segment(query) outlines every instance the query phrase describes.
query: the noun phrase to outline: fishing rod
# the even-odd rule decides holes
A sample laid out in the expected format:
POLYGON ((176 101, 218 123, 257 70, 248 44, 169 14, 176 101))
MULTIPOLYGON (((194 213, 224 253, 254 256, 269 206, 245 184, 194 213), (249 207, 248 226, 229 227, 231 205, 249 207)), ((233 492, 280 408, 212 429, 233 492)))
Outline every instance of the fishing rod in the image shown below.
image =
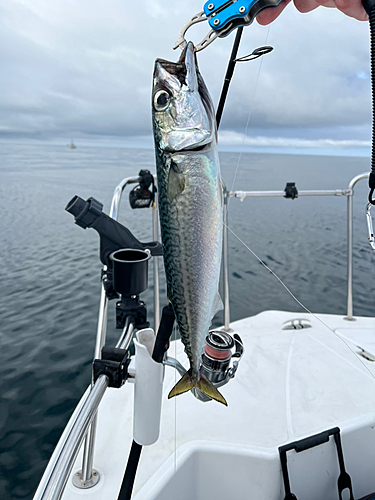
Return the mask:
POLYGON ((236 34, 227 68, 226 75, 225 75, 222 89, 216 114, 216 119, 217 129, 219 129, 224 108, 229 88, 234 72, 237 62, 247 62, 258 58, 272 51, 274 47, 268 46, 263 46, 256 49, 251 53, 243 57, 237 58, 237 55, 243 31, 243 25, 237 29, 236 34))
MULTIPOLYGON (((251 23, 259 11, 268 6, 277 5, 281 0, 253 0, 245 2, 246 6, 235 6, 237 11, 233 14, 233 6, 236 2, 230 4, 226 1, 216 6, 217 12, 213 3, 207 2, 204 7, 213 15, 208 15, 207 19, 216 18, 212 20, 212 25, 216 29, 219 25, 226 30, 226 36, 237 27, 237 30, 224 80, 216 116, 217 127, 219 127, 230 84, 234 71, 237 62, 255 59, 271 51, 273 47, 260 47, 247 56, 237 59, 238 51, 244 26, 251 23), (226 21, 218 22, 219 17, 216 15, 224 12, 227 16, 226 21), (225 11, 231 5, 232 9, 225 11), (226 26, 229 21, 230 27, 226 26)), ((242 341, 238 335, 234 334, 233 339, 228 333, 211 331, 207 337, 207 344, 202 359, 202 371, 208 380, 214 383, 216 387, 226 384, 234 376, 243 353, 242 341), (230 365, 231 358, 237 358, 232 367, 230 365), (235 348, 235 354, 231 353, 231 348, 235 348)), ((169 345, 175 318, 171 303, 163 309, 162 318, 157 335, 152 357, 157 363, 162 363, 169 345)), ((133 439, 123 479, 117 500, 130 500, 132 495, 136 475, 143 446, 133 439)), ((179 41, 174 46, 183 48, 187 45, 184 36, 188 28, 196 22, 190 20, 181 31, 179 41)), ((175 367, 178 371, 185 369, 175 360, 168 358, 165 363, 175 367)), ((221 34, 212 30, 213 34, 209 35, 210 42, 202 45, 206 46, 221 34)), ((197 392, 193 395, 204 401, 211 399, 197 392)), ((201 13, 199 22, 205 19, 205 15, 201 13)))
POLYGON ((235 39, 233 45, 231 54, 226 73, 224 80, 218 107, 216 113, 216 117, 217 129, 219 128, 223 111, 229 88, 231 80, 232 79, 236 64, 236 59, 239 47, 243 32, 243 25, 237 29, 235 39))

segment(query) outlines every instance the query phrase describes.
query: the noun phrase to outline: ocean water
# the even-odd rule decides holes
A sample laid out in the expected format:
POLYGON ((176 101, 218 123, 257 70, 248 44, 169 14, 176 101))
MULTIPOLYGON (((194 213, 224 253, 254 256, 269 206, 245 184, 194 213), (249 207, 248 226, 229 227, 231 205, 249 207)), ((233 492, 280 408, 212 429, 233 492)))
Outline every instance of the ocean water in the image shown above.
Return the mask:
MULTIPOLYGON (((124 177, 135 176, 142 167, 154 171, 154 155, 152 150, 81 147, 71 151, 63 146, 3 144, 0 153, 0 388, 0 499, 32 498, 48 460, 71 413, 89 382, 94 349, 100 290, 100 264, 98 256, 98 236, 94 230, 81 230, 64 210, 65 205, 76 194, 85 199, 92 196, 104 203, 104 211, 108 213, 114 188, 124 177)), ((285 283, 310 311, 346 315, 346 197, 302 197, 295 200, 276 198, 231 199, 229 206, 229 226, 285 283)), ((344 189, 355 175, 370 170, 367 158, 358 158, 239 153, 220 153, 223 180, 229 189, 248 190, 283 190, 287 182, 296 182, 298 189, 344 189)), ((231 320, 235 320, 268 309, 303 311, 279 283, 231 233, 229 247, 231 320)), ((368 245, 364 212, 367 196, 367 182, 363 181, 355 188, 354 209, 354 311, 356 315, 374 316, 375 311, 375 256, 368 245)), ((140 240, 149 241, 151 237, 151 216, 148 210, 131 211, 125 192, 119 220, 130 228, 140 240)), ((108 345, 114 344, 119 333, 114 326, 114 303, 109 311, 108 345)), ((152 273, 150 273, 150 288, 142 297, 149 305, 149 318, 152 324, 152 273)), ((162 305, 166 304, 165 282, 162 277, 161 286, 162 305)), ((215 325, 222 324, 220 313, 215 319, 215 325)))

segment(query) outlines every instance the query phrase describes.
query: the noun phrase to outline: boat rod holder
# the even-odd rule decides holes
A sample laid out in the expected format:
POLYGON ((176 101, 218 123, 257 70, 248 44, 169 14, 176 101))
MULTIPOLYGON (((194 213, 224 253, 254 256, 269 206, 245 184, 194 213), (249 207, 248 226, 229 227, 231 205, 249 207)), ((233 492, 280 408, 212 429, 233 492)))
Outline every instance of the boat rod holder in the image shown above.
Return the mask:
POLYGON ((86 201, 78 196, 74 196, 69 202, 65 208, 65 210, 74 216, 75 223, 84 229, 88 228, 93 228, 99 233, 100 239, 100 259, 103 264, 109 266, 109 257, 111 253, 119 249, 124 248, 139 249, 143 250, 148 249, 153 257, 162 255, 162 244, 156 241, 152 242, 142 243, 132 234, 130 230, 104 213, 102 212, 103 204, 91 196, 86 201))
MULTIPOLYGON (((139 294, 145 291, 148 287, 148 262, 151 257, 151 253, 148 249, 144 250, 136 249, 120 249, 110 254, 110 258, 112 269, 111 275, 112 281, 112 286, 116 294, 121 294, 121 299, 116 302, 116 328, 120 329, 124 328, 128 316, 133 317, 136 328, 139 329, 149 328, 149 323, 147 320, 147 309, 145 303, 139 299, 139 294)), ((109 272, 105 271, 106 278, 102 282, 107 283, 109 272)))
MULTIPOLYGON (((74 216, 75 223, 84 229, 88 228, 92 228, 96 230, 100 237, 100 260, 107 268, 103 273, 103 284, 105 288, 108 299, 117 298, 118 296, 116 292, 121 293, 121 291, 117 291, 113 283, 113 260, 109 257, 120 249, 149 251, 152 256, 159 256, 163 254, 162 244, 157 241, 142 243, 131 232, 130 230, 103 212, 103 204, 91 196, 86 201, 78 196, 74 196, 69 202, 65 208, 65 210, 74 216)), ((135 292, 134 295, 139 295, 135 292)))

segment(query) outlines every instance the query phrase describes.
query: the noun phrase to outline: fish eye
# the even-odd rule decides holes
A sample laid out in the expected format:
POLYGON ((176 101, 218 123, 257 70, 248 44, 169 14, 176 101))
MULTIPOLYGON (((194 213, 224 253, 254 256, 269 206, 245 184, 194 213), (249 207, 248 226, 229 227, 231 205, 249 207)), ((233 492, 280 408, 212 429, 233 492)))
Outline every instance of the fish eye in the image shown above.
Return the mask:
POLYGON ((169 105, 171 100, 171 96, 170 95, 167 91, 163 90, 160 90, 155 93, 154 98, 154 106, 156 111, 163 111, 167 109, 169 105))

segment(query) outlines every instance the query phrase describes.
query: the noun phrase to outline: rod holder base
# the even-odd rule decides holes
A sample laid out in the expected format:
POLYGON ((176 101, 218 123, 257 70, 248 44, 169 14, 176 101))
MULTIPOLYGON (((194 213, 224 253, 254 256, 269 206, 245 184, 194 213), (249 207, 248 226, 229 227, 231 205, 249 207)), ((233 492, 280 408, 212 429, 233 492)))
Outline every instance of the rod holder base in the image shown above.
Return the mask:
POLYGON ((73 475, 72 481, 74 486, 80 489, 88 489, 95 486, 99 481, 100 479, 100 475, 98 471, 94 469, 93 468, 91 478, 86 481, 82 481, 82 470, 80 470, 73 475))

